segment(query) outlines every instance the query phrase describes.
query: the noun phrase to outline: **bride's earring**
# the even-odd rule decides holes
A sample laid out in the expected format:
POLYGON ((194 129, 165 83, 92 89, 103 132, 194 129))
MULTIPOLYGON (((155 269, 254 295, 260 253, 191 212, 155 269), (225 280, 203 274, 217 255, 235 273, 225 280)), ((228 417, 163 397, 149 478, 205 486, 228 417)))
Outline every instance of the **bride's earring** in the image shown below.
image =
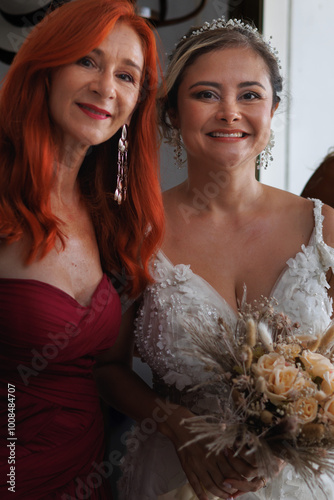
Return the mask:
POLYGON ((128 173, 128 166, 127 157, 128 151, 127 130, 127 126, 128 125, 124 124, 122 130, 121 138, 119 139, 118 148, 118 156, 117 167, 118 171, 117 175, 116 188, 114 195, 114 200, 117 201, 119 205, 126 200, 127 195, 128 173))
POLYGON ((256 162, 256 166, 258 170, 263 167, 266 170, 268 166, 271 161, 273 161, 272 150, 275 144, 274 135, 274 133, 272 129, 270 132, 270 136, 269 141, 267 145, 263 151, 258 155, 256 162))
POLYGON ((174 128, 172 132, 172 144, 174 148, 174 162, 178 169, 182 169, 185 166, 186 160, 183 159, 183 152, 181 136, 180 131, 179 129, 174 128))

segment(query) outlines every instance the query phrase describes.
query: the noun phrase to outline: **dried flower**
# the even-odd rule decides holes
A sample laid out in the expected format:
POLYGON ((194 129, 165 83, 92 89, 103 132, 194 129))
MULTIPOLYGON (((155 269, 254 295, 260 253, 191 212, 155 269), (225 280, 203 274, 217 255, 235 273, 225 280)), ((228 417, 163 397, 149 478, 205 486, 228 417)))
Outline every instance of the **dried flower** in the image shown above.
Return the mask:
POLYGON ((327 349, 333 344, 334 340, 334 324, 331 324, 330 326, 325 333, 321 338, 319 344, 319 351, 322 352, 326 352, 327 349))
POLYGON ((262 321, 258 323, 258 330, 260 338, 265 348, 269 351, 273 351, 273 342, 272 337, 270 333, 266 324, 262 321))
POLYGON ((250 348, 254 347, 256 343, 256 325, 254 319, 251 317, 247 319, 246 324, 246 342, 250 348))
POLYGON ((300 437, 300 439, 304 440, 308 443, 314 445, 321 442, 325 436, 326 430, 324 425, 320 423, 306 423, 303 427, 300 437))
POLYGON ((272 425, 274 417, 273 413, 272 413, 267 410, 263 410, 260 414, 260 418, 263 423, 267 425, 272 425))
POLYGON ((252 350, 250 346, 245 344, 241 348, 240 358, 243 363, 245 364, 245 368, 248 369, 249 369, 252 363, 253 358, 253 354, 252 350))

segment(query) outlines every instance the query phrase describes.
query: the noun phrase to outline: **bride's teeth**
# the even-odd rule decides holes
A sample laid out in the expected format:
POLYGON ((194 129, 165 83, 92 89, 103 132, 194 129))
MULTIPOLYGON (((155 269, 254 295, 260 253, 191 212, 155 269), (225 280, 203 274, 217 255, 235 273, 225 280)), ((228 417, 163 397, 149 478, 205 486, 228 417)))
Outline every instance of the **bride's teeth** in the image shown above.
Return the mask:
POLYGON ((243 136, 243 133, 239 132, 233 133, 227 133, 213 132, 211 135, 214 137, 220 137, 227 138, 231 137, 240 138, 243 136))

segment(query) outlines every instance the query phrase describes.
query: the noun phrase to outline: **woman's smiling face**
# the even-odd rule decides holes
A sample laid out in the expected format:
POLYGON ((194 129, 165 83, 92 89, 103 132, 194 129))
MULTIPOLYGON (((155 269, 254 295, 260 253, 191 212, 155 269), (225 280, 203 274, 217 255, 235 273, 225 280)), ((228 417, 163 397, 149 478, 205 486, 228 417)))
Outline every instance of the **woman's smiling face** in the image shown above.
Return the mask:
POLYGON ((129 121, 138 101, 144 61, 144 57, 141 40, 135 31, 127 24, 118 22, 110 33, 97 48, 78 61, 64 66, 54 71, 51 78, 50 96, 49 103, 51 117, 63 147, 80 145, 86 147, 104 142, 114 135, 121 126, 129 121))
POLYGON ((190 165, 194 163, 205 166, 209 163, 231 168, 240 165, 254 165, 255 158, 265 147, 269 141, 271 120, 274 112, 273 103, 273 94, 268 69, 263 59, 253 49, 242 47, 234 47, 215 50, 200 56, 186 70, 178 90, 177 110, 170 114, 174 126, 180 129, 190 165))

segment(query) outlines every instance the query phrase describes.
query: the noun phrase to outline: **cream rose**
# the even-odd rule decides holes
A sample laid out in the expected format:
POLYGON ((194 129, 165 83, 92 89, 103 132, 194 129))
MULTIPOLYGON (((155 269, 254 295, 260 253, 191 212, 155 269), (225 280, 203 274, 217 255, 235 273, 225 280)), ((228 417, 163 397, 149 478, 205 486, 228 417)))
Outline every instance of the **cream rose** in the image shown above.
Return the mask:
POLYGON ((297 391, 300 392, 303 390, 304 394, 302 395, 306 395, 304 391, 308 391, 308 395, 310 395, 310 392, 314 392, 317 390, 317 386, 312 381, 305 372, 299 372, 293 384, 293 387, 291 387, 291 392, 297 391))
POLYGON ((334 394, 334 370, 330 370, 332 371, 326 371, 323 375, 323 380, 321 384, 320 389, 325 392, 326 395, 330 395, 334 394))
POLYGON ((293 408, 295 413, 299 420, 305 423, 309 423, 313 421, 317 417, 318 409, 318 401, 312 397, 307 398, 301 398, 293 403, 293 408))
POLYGON ((303 385, 303 377, 299 376, 299 371, 296 367, 292 366, 278 366, 271 372, 267 379, 267 387, 265 393, 269 399, 273 404, 277 404, 280 402, 287 400, 290 395, 297 390, 299 391, 303 385))
POLYGON ((285 361, 284 357, 278 354, 279 353, 271 353, 262 355, 258 360, 257 363, 252 365, 252 368, 254 372, 258 377, 262 377, 267 378, 273 371, 277 367, 282 367, 285 365, 285 361))
POLYGON ((334 370, 334 367, 328 358, 318 353, 310 352, 312 351, 304 350, 300 358, 307 371, 314 377, 320 376, 319 377, 323 378, 325 372, 330 370, 334 370))
POLYGON ((330 421, 334 422, 334 396, 333 396, 324 404, 323 405, 324 414, 330 421))

